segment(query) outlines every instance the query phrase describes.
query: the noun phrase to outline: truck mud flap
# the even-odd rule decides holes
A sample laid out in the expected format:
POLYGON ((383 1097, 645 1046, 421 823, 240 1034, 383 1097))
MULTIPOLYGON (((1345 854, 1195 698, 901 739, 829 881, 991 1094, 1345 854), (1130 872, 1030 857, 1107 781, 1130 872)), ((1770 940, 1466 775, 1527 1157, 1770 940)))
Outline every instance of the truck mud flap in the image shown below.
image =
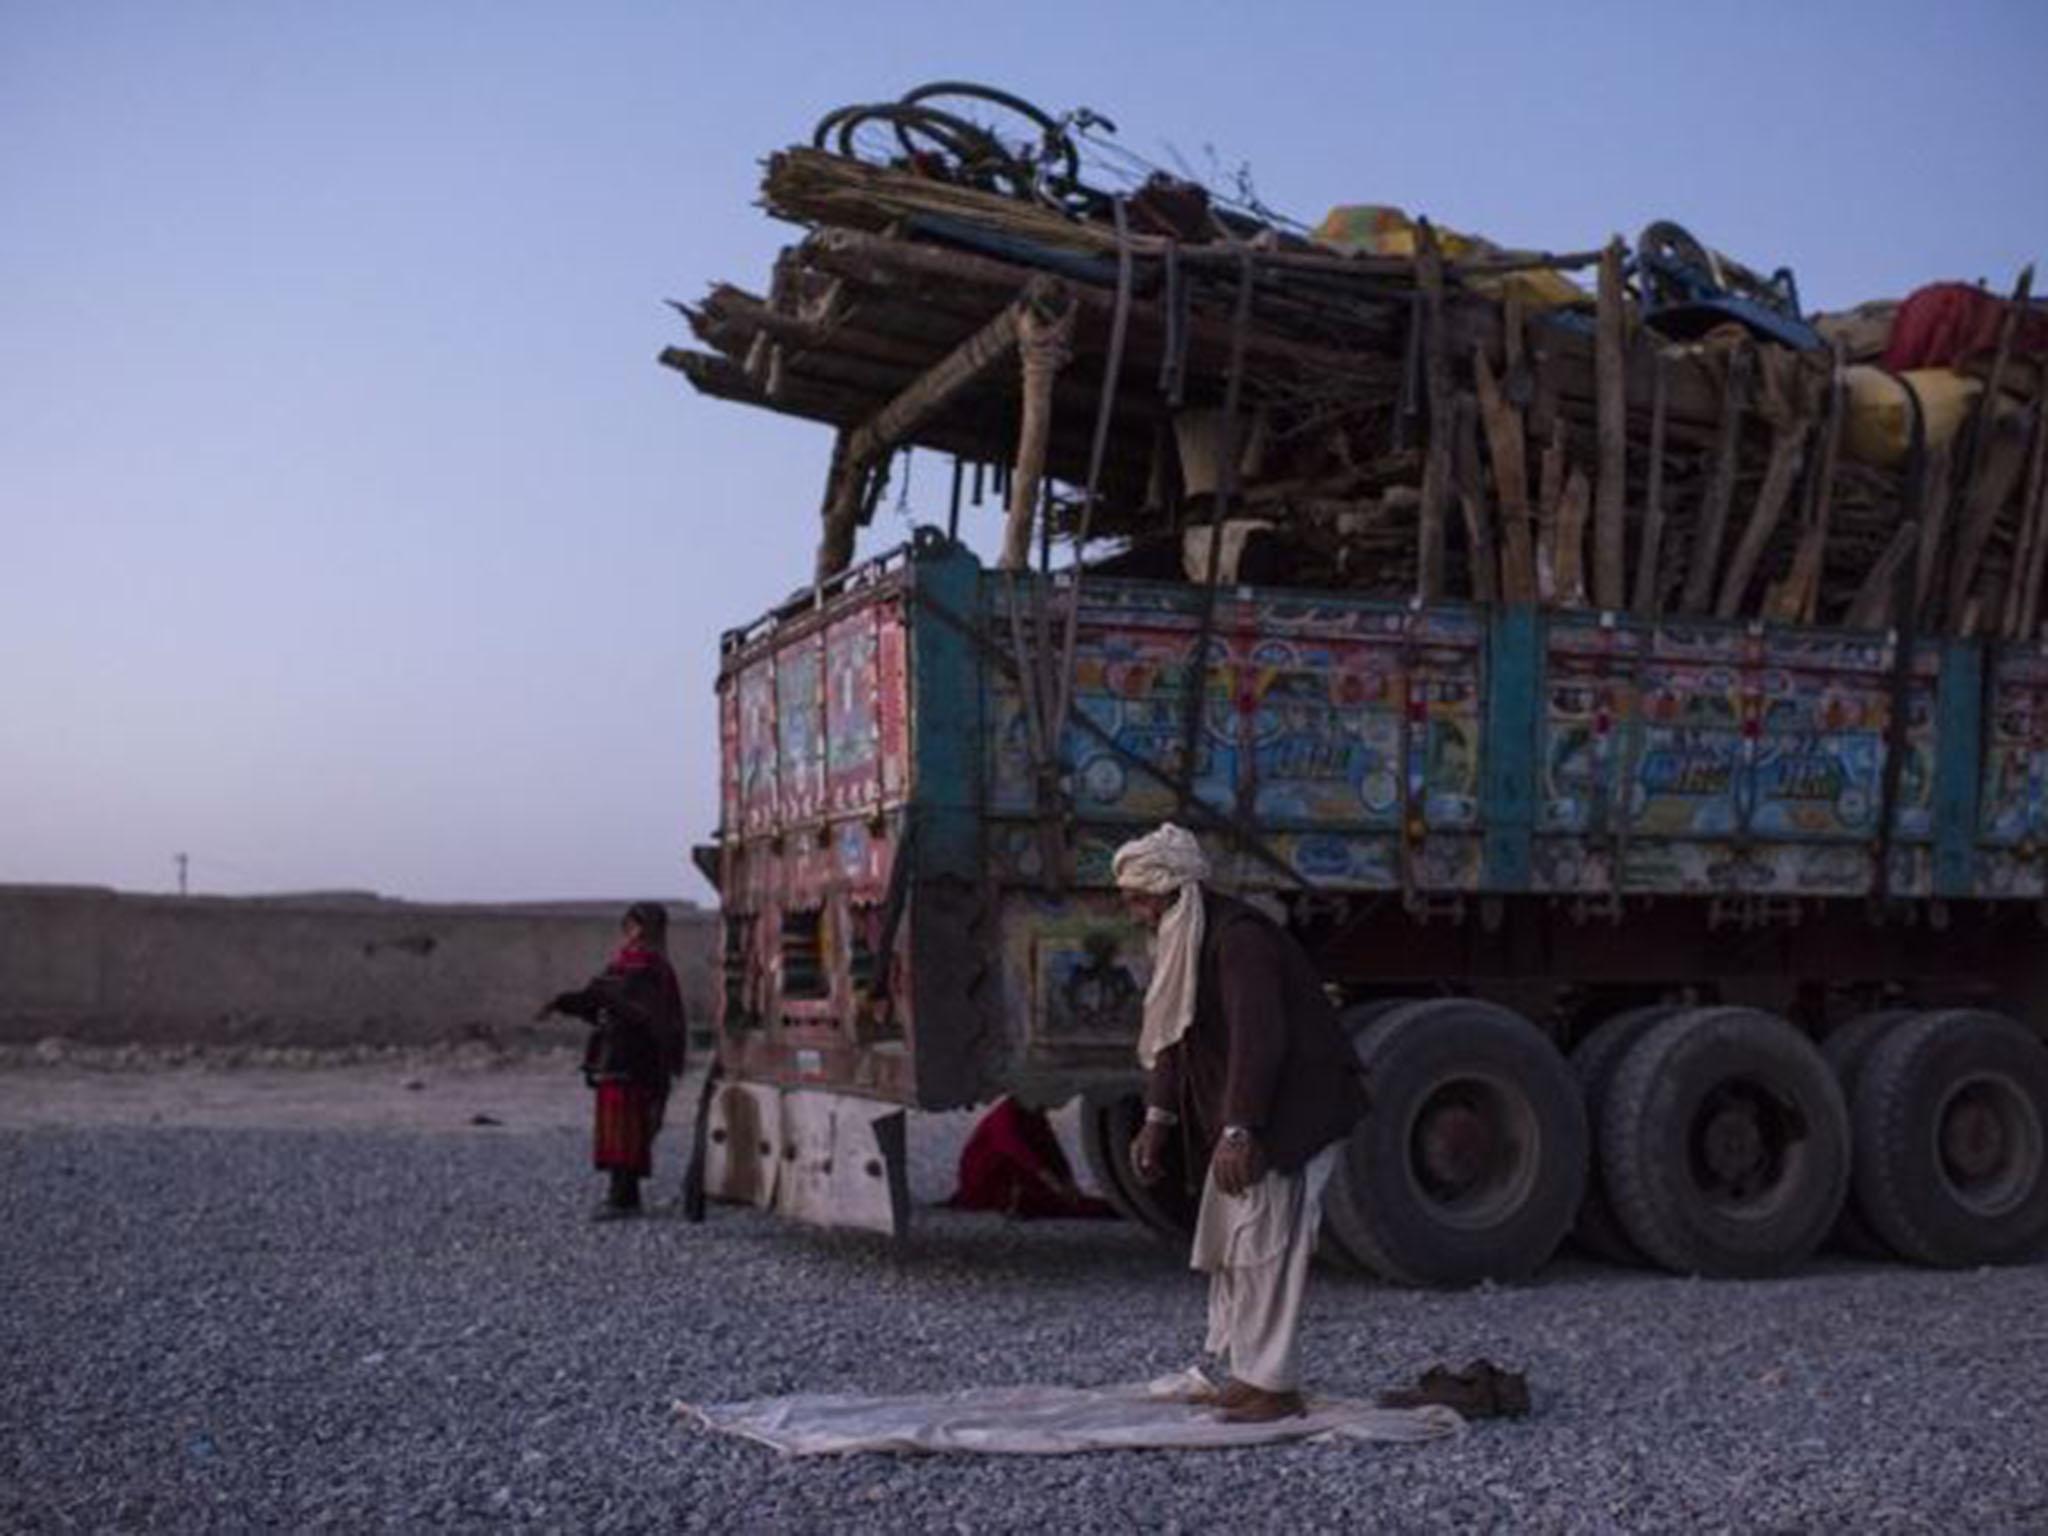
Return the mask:
POLYGON ((754 1207, 818 1226, 869 1230, 900 1238, 907 1234, 909 1213, 904 1112, 899 1108, 863 1098, 812 1090, 784 1090, 768 1085, 734 1082, 723 1085, 712 1097, 705 1160, 705 1189, 710 1198, 754 1207))

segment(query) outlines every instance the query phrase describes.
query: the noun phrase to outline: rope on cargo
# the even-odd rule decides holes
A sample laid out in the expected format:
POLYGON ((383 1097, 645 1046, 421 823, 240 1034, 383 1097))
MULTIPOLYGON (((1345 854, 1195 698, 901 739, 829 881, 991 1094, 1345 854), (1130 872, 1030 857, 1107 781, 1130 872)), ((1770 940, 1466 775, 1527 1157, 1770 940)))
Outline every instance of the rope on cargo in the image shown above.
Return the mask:
MULTIPOLYGON (((1221 831, 1302 890, 1313 890, 1315 885, 1278 853, 1251 826, 1190 796, 1188 779, 1175 776, 1120 741, 1082 710, 1072 715, 1072 723, 1121 762, 1172 792, 1201 823, 1221 831)), ((1017 660, 971 622, 922 587, 916 587, 913 596, 919 606, 967 640, 981 654, 1021 686, 1021 672, 1017 660)))
POLYGON ((1187 288, 1182 278, 1180 245, 1177 240, 1167 239, 1161 252, 1164 284, 1163 301, 1165 332, 1159 379, 1159 389, 1170 410, 1179 410, 1184 400, 1187 341, 1187 288))
POLYGON ((1217 478, 1199 623, 1189 670, 1189 690, 1183 714, 1182 759, 1185 769, 1179 793, 1178 812, 1185 817, 1195 804, 1196 753, 1204 708, 1208 670, 1208 652, 1213 633, 1221 565, 1222 537, 1236 483, 1240 450, 1238 431, 1245 355, 1255 271, 1250 248, 1238 245, 1239 281, 1233 315, 1217 478))
MULTIPOLYGON (((1011 485, 1003 562, 1005 599, 1014 651, 1020 670, 1020 686, 1034 780, 1041 790, 1057 747, 1053 724, 1047 717, 1047 687, 1026 636, 1019 607, 1016 572, 1027 563, 1030 517, 1044 518, 1044 509, 1036 505, 1043 483, 1043 436, 1026 430, 1019 451, 1022 486, 1011 485)), ((1056 316, 1042 316, 1029 304, 1019 305, 1018 342, 1027 414, 1049 403, 1051 379, 1069 358, 1078 308, 1070 303, 1056 316)), ((1039 657, 1048 651, 1041 612, 1039 657)))
POLYGON ((1063 730, 1072 702, 1072 687, 1085 567, 1084 554, 1098 500, 1117 393, 1121 378, 1133 292, 1134 262, 1130 245, 1125 199, 1119 195, 1112 202, 1117 247, 1118 275, 1108 351, 1105 360, 1080 521, 1076 532, 1074 573, 1068 596, 1068 610, 1056 680, 1055 705, 1051 716, 1055 732, 1063 730))
MULTIPOLYGON (((1044 842, 1042 862, 1046 879, 1057 890, 1064 882, 1065 842, 1064 816, 1057 814, 1059 745, 1072 705, 1072 683, 1084 570, 1078 553, 1086 547, 1098 501, 1125 350, 1134 283, 1125 202, 1120 196, 1112 202, 1118 241, 1118 283, 1110 337, 1099 396, 1080 520, 1075 539, 1077 557, 1055 671, 1046 675, 1055 658, 1045 601, 1048 562, 1042 558, 1040 579, 1033 591, 1033 611, 1038 643, 1035 650, 1029 645, 1018 604, 1015 573, 1005 571, 1005 599, 1033 769, 1034 798, 1044 842)), ((1070 308, 1051 341, 1056 351, 1034 354, 1035 339, 1025 342, 1025 370, 1064 363, 1075 312, 1070 308)), ((1049 539, 1050 521, 1047 509, 1040 509, 1042 553, 1049 539)))
MULTIPOLYGON (((1889 680, 1884 762, 1881 769, 1872 875, 1872 900, 1881 908, 1890 898, 1894 822, 1904 762, 1909 746, 1910 693, 1920 627, 1917 561, 1903 562, 1894 579, 1892 642, 1894 649, 1889 680)), ((1917 390, 1901 375, 1894 376, 1909 406, 1907 462, 1907 505, 1922 509, 1930 467, 1925 412, 1917 390)), ((1924 542, 1928 533, 1923 523, 1920 536, 1924 542)))

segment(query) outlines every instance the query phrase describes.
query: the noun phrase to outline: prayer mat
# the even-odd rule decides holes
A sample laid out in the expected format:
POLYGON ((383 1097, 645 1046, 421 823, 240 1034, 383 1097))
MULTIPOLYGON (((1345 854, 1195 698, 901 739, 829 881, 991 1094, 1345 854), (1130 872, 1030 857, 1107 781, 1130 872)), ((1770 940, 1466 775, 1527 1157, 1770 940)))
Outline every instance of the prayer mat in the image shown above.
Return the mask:
POLYGON ((1332 1442, 1341 1440, 1419 1443, 1457 1434, 1464 1422, 1454 1410, 1438 1405, 1393 1410, 1355 1399, 1308 1395, 1306 1415, 1261 1424, 1224 1423, 1219 1408, 1185 1402, 1186 1395, 1208 1383, 1198 1369, 1151 1381, 1084 1388, 1029 1385, 886 1397, 813 1393, 710 1405, 674 1404, 678 1414, 697 1427, 754 1440, 793 1456, 865 1453, 1059 1455, 1108 1450, 1237 1448, 1286 1441, 1332 1442))

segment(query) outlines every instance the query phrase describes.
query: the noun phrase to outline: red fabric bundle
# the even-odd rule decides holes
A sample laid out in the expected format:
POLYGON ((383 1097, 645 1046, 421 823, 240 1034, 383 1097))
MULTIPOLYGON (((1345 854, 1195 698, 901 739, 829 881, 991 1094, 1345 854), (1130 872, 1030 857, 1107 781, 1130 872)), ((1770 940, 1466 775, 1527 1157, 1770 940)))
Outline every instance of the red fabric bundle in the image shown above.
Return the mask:
MULTIPOLYGON (((1952 368, 1975 354, 1994 352, 2009 301, 1966 283, 1947 282, 1927 285, 1915 291, 1898 307, 1882 367, 1894 372, 1928 368, 1952 368)), ((2021 318, 2014 338, 2014 355, 2048 353, 2048 312, 2030 308, 2021 318)))

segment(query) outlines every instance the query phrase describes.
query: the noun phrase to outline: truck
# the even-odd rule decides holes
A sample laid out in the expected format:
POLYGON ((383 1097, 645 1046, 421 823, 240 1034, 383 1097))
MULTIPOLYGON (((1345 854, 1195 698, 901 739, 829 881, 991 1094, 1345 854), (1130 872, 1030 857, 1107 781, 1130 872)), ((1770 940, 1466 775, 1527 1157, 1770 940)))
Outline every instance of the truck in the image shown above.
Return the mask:
POLYGON ((1935 1266, 2021 1261, 2048 1241, 2048 1055, 2041 941, 2048 918, 2048 654, 2020 588, 2040 583, 2042 404, 2001 425, 2010 323, 1949 479, 1930 489, 1919 427, 1900 503, 2011 531, 2010 572, 1978 598, 1986 536, 1929 566, 1937 537, 1842 468, 1845 354, 1807 343, 1784 277, 1716 310, 1718 258, 1661 320, 1650 304, 1696 244, 1644 246, 1632 303, 1606 250, 1599 302, 1538 318, 1489 282, 1572 260, 1503 257, 1475 241, 1448 269, 1432 230, 1403 258, 1227 245, 1209 313, 1172 292, 1191 250, 1139 243, 1126 204, 1089 249, 1007 193, 799 151, 806 192, 771 165, 768 202, 815 225, 762 300, 726 288, 689 316, 711 351, 664 354, 703 392, 836 425, 818 572, 784 604, 724 636, 717 679, 721 818, 698 862, 720 891, 719 1083, 709 1096, 703 1171, 710 1192, 806 1220, 906 1232, 905 1111, 1074 1100, 1092 1178, 1125 1216, 1171 1236, 1191 1229, 1200 1168, 1139 1182, 1127 1151, 1143 1110, 1134 1047, 1150 958, 1109 877, 1115 847, 1169 819, 1202 836, 1219 885, 1263 905, 1314 957, 1353 1042, 1372 1103, 1332 1178, 1320 1244, 1330 1259, 1416 1286, 1526 1277, 1571 1239, 1602 1258, 1715 1277, 1784 1274, 1828 1242, 1935 1266), (1284 326, 1339 278, 1393 318, 1344 344, 1388 349, 1391 372, 1347 376, 1357 434, 1394 432, 1368 472, 1346 454, 1350 548, 1398 514, 1415 554, 1391 590, 1342 563, 1254 559, 1277 526, 1313 531, 1327 498, 1248 450, 1301 407, 1273 381, 1353 366, 1284 326), (858 563, 847 558, 888 456, 911 444, 957 456, 949 523, 858 563), (986 563, 958 537, 964 484, 987 463, 1008 515, 1003 558, 986 563), (1867 569, 1835 598, 1815 573, 1866 491, 1875 507, 1867 569), (889 192, 890 231, 818 215, 817 177, 889 192), (1698 515, 1681 558, 1656 553, 1658 509, 1678 482, 1698 515), (1546 402, 1557 473, 1520 481, 1520 415, 1540 442, 1546 402), (1732 549, 1716 524, 1740 487, 1752 515, 1732 549), (1775 390, 1816 404, 1771 411, 1753 366, 1775 390), (1102 384, 1080 389, 1074 355, 1099 360, 1102 384), (1565 542, 1591 540, 1593 591, 1565 542), (1573 492, 1583 454, 1607 489, 1573 492), (1533 373, 1535 399, 1492 382, 1533 373))

